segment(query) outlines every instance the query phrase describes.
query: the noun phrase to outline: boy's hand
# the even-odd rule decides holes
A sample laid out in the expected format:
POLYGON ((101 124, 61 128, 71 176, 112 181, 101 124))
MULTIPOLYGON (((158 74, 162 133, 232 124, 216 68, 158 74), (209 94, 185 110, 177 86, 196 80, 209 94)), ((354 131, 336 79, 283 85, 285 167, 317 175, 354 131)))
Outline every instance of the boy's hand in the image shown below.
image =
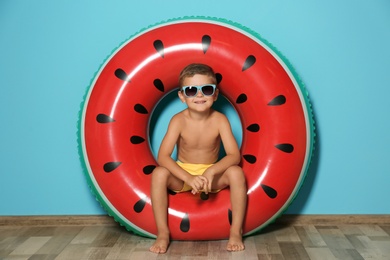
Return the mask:
POLYGON ((187 184, 192 187, 192 191, 191 191, 194 195, 198 193, 204 189, 208 186, 207 183, 208 181, 206 177, 202 176, 191 176, 191 178, 189 182, 187 184))
POLYGON ((207 171, 209 170, 207 169, 202 176, 202 177, 206 178, 206 184, 208 184, 204 186, 203 189, 206 194, 208 194, 211 190, 214 177, 214 175, 211 171, 207 171))

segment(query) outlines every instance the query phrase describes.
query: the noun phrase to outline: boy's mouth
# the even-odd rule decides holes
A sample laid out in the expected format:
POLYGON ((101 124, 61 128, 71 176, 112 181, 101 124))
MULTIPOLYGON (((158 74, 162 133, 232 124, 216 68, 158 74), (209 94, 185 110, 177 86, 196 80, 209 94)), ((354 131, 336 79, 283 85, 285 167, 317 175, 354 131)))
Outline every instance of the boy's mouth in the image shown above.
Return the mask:
POLYGON ((203 104, 207 102, 203 100, 198 100, 200 101, 196 101, 193 103, 199 104, 203 104))

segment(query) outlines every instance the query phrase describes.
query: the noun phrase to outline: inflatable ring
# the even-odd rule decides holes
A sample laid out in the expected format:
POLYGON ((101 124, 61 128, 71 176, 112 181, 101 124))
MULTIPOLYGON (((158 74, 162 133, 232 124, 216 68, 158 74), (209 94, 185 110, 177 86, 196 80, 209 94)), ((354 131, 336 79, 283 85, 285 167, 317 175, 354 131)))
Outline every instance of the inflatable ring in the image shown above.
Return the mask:
MULTIPOLYGON (((246 216, 243 227, 244 236, 255 233, 279 216, 291 202, 300 188, 310 163, 314 140, 314 122, 307 94, 292 67, 275 49, 257 34, 238 24, 215 18, 193 17, 172 20, 155 25, 143 30, 119 46, 101 67, 92 81, 83 103, 79 123, 79 141, 81 157, 90 187, 105 210, 128 230, 147 237, 156 237, 156 228, 151 206, 150 193, 151 173, 157 165, 149 144, 148 132, 149 122, 156 105, 167 93, 177 90, 179 73, 187 65, 194 62, 207 64, 214 68, 219 82, 220 93, 232 103, 242 121, 243 137, 241 148, 242 158, 241 165, 245 173, 248 189, 248 200, 246 216)), ((231 220, 229 190, 225 189, 208 197, 194 196, 190 193, 169 194, 168 220, 172 238, 178 240, 203 240, 224 239, 228 237, 231 220)))

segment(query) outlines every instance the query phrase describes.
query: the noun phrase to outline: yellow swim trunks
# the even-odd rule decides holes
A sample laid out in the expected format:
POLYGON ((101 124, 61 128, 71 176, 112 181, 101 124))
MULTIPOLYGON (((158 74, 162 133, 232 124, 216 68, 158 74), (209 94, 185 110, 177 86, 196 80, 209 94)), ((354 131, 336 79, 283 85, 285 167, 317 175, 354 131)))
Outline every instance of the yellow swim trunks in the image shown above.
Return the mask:
MULTIPOLYGON (((197 175, 195 176, 202 175, 206 170, 206 169, 213 165, 214 164, 199 164, 183 163, 179 161, 177 161, 177 164, 186 171, 192 175, 197 175)), ((190 186, 185 183, 184 182, 183 187, 181 190, 177 191, 174 190, 174 192, 181 192, 190 191, 192 190, 191 186, 190 186)), ((214 190, 210 192, 214 192, 213 193, 220 191, 218 190, 214 190)))

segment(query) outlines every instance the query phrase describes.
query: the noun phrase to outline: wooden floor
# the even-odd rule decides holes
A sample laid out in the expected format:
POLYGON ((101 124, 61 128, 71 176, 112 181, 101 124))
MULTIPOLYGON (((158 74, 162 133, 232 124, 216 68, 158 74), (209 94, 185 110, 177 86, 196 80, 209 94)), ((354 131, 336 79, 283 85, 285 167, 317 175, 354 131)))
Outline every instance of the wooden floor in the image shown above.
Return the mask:
POLYGON ((246 251, 231 253, 225 251, 226 241, 173 241, 165 255, 156 255, 147 251, 154 240, 133 235, 107 217, 94 217, 90 218, 76 217, 51 218, 45 217, 0 217, 0 259, 143 259, 287 259, 390 259, 390 216, 346 216, 338 217, 316 216, 311 219, 307 217, 284 217, 267 227, 259 234, 245 238, 246 251))

